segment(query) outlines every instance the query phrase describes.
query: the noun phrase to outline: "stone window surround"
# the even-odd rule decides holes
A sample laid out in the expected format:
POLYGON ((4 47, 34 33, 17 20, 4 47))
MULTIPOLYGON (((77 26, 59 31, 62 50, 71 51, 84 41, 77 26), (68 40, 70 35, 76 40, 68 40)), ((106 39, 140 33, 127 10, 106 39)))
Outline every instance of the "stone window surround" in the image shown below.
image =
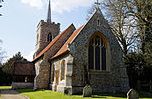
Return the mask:
POLYGON ((38 44, 39 40, 39 34, 37 34, 37 39, 36 44, 38 44))
POLYGON ((52 76, 55 76, 51 78, 53 79, 52 83, 55 83, 56 81, 55 72, 58 71, 59 71, 59 75, 58 82, 59 80, 58 85, 64 85, 65 84, 66 76, 66 72, 67 64, 65 59, 61 60, 59 60, 60 62, 61 63, 57 64, 56 63, 51 66, 54 66, 54 71, 53 69, 54 75, 52 76), (61 74, 62 70, 61 72, 62 67, 61 69, 62 63, 64 61, 65 66, 64 70, 65 68, 64 73, 64 79, 61 79, 61 74))
MULTIPOLYGON (((94 32, 94 34, 91 36, 88 41, 88 49, 89 49, 89 42, 91 39, 94 38, 95 36, 99 36, 103 40, 103 43, 104 44, 107 50, 106 50, 106 70, 102 70, 101 68, 100 70, 95 70, 95 69, 89 69, 89 66, 87 67, 89 71, 93 71, 91 72, 92 74, 93 72, 98 72, 98 73, 101 73, 104 72, 107 73, 110 72, 110 67, 111 67, 111 51, 110 51, 110 45, 108 39, 105 37, 105 35, 102 33, 98 31, 94 32)), ((88 64, 89 64, 89 61, 88 61, 88 64)), ((89 52, 89 50, 88 51, 89 52)), ((88 58, 90 58, 88 57, 88 58)), ((89 60, 89 59, 88 59, 89 60)))
POLYGON ((66 61, 64 60, 62 60, 60 64, 60 81, 65 80, 65 73, 66 69, 65 71, 66 64, 66 61), (64 70, 63 71, 63 69, 64 69, 64 70), (63 74, 64 74, 64 75, 63 76, 63 74))
POLYGON ((103 57, 102 56, 103 52, 102 54, 102 48, 104 48, 104 46, 106 50, 106 48, 104 44, 102 38, 97 35, 95 36, 90 40, 94 41, 92 43, 94 44, 88 46, 92 46, 93 48, 93 56, 94 60, 93 58, 94 63, 93 66, 94 64, 93 69, 96 70, 97 70, 99 69, 96 69, 96 64, 95 66, 96 62, 96 47, 98 46, 100 49, 100 53, 99 51, 100 57, 100 62, 99 66, 100 64, 100 69, 99 70, 105 70, 106 70, 106 66, 105 65, 105 69, 103 69, 102 64, 103 63, 102 60, 103 57))
POLYGON ((100 20, 101 19, 97 18, 97 26, 100 26, 101 22, 100 24, 100 20))
POLYGON ((51 42, 53 40, 53 36, 51 32, 49 33, 48 34, 46 38, 46 41, 49 42, 51 42))
POLYGON ((73 58, 69 53, 69 55, 61 59, 53 61, 52 64, 54 67, 54 72, 57 71, 59 71, 59 74, 58 83, 56 83, 56 76, 55 74, 53 78, 54 80, 52 83, 52 90, 55 91, 60 91, 57 89, 65 87, 72 88, 72 79, 73 65, 73 58), (65 79, 61 81, 60 78, 60 69, 61 63, 64 59, 65 61, 65 79))
POLYGON ((53 84, 55 77, 54 79, 55 73, 55 64, 52 64, 51 69, 52 70, 51 73, 51 80, 53 84))

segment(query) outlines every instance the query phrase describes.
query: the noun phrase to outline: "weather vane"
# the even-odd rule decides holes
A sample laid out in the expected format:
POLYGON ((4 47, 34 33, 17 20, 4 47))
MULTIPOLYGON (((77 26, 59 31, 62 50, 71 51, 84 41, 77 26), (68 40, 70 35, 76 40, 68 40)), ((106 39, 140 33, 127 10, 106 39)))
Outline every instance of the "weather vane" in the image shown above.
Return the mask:
POLYGON ((99 3, 99 0, 97 0, 95 3, 97 9, 98 9, 101 3, 99 3))

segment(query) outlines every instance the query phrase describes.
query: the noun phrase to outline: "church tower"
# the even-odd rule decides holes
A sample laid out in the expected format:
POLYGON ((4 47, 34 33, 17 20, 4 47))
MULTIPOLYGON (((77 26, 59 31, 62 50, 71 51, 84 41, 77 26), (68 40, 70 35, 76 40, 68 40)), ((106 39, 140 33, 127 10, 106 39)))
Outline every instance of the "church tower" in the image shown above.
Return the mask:
POLYGON ((52 22, 51 17, 51 5, 50 0, 49 1, 48 8, 48 12, 46 21, 42 20, 40 21, 37 27, 37 31, 35 32, 37 32, 36 45, 36 51, 35 55, 36 55, 42 51, 59 33, 60 31, 60 23, 57 23, 57 24, 54 22, 52 22))

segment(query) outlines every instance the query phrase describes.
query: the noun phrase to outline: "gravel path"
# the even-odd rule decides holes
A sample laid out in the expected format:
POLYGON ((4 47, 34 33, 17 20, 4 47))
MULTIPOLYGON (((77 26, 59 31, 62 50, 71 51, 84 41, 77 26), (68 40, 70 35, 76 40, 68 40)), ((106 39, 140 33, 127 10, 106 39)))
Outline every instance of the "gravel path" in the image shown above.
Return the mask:
POLYGON ((29 99, 29 98, 24 96, 20 94, 14 90, 1 90, 0 89, 1 99, 29 99))

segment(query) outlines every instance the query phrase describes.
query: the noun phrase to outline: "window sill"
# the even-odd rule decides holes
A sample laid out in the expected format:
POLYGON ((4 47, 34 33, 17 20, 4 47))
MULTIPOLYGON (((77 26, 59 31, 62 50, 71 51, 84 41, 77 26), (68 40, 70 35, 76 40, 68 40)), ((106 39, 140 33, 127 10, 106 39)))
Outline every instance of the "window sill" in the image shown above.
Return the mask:
POLYGON ((104 74, 111 73, 109 71, 105 70, 89 70, 89 74, 104 74))

